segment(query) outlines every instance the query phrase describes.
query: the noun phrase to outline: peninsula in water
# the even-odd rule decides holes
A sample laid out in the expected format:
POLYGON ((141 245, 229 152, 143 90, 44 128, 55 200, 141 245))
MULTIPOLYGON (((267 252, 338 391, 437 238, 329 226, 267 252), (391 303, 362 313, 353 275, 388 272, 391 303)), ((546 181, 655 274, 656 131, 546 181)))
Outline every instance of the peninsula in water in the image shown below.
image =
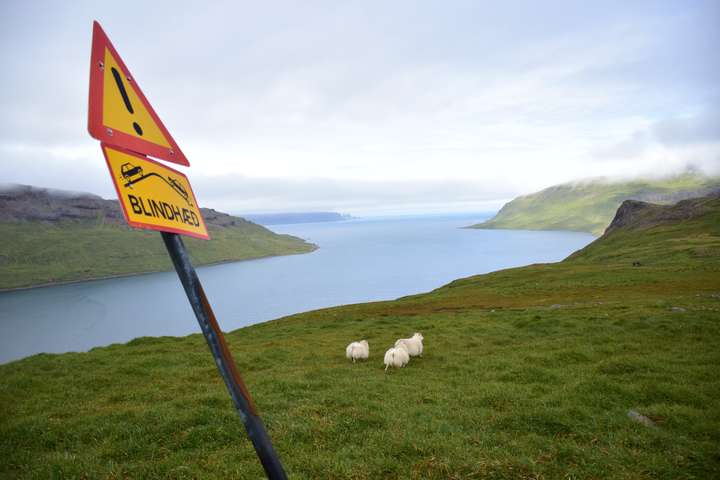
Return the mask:
MULTIPOLYGON (((0 290, 166 270, 171 270, 172 266, 158 233, 130 228, 126 225, 118 202, 91 194, 48 189, 24 185, 6 185, 0 189, 0 232, 4 240, 0 245, 0 290)), ((296 237, 278 234, 245 219, 203 207, 201 211, 210 233, 211 241, 184 238, 194 264, 201 265, 280 255, 304 253, 316 250, 316 246, 296 237)))

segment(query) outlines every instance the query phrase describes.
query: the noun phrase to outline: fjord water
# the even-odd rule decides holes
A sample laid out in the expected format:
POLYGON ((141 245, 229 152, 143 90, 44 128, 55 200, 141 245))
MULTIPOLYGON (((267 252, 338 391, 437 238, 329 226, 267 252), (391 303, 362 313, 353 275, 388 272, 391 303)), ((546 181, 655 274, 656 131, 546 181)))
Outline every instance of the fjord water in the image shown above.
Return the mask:
MULTIPOLYGON (((431 290, 458 278, 526 264, 558 261, 592 241, 594 237, 586 233, 568 232, 461 229, 484 218, 477 216, 364 219, 335 222, 271 226, 274 231, 299 236, 320 246, 314 253, 270 258, 200 267, 197 271, 223 330, 229 330, 299 312, 336 305, 390 299, 431 290)), ((174 271, 0 293, 0 363, 42 352, 54 353, 86 350, 143 336, 186 335, 200 331, 174 271)))

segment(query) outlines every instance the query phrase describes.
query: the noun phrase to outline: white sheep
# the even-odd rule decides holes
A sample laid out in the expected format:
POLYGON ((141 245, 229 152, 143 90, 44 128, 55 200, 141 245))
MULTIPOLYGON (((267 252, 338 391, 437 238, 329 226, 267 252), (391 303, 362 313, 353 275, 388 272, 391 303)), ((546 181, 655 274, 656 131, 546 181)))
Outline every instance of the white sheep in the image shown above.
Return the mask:
POLYGON ((408 352, 411 357, 422 356, 423 350, 423 344, 422 342, 424 338, 422 334, 417 332, 410 338, 402 339, 398 339, 395 343, 396 347, 401 344, 405 345, 408 352))
POLYGON ((391 366, 395 368, 402 368, 409 362, 410 358, 409 354, 404 344, 388 349, 385 354, 384 359, 385 369, 386 371, 391 366))
POLYGON ((353 342, 349 344, 346 348, 346 355, 347 359, 351 359, 355 363, 356 359, 361 360, 367 360, 369 356, 369 345, 366 340, 362 340, 358 342, 353 342))

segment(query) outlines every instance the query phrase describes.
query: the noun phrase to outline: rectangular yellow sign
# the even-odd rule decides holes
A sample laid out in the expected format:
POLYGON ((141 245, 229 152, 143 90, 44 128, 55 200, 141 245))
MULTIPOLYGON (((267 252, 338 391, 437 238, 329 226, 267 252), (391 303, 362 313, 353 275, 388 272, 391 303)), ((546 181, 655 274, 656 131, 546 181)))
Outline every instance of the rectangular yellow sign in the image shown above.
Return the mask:
POLYGON ((101 146, 127 222, 132 227, 176 233, 203 239, 210 238, 196 200, 189 182, 185 175, 173 169, 135 153, 102 143, 101 146))

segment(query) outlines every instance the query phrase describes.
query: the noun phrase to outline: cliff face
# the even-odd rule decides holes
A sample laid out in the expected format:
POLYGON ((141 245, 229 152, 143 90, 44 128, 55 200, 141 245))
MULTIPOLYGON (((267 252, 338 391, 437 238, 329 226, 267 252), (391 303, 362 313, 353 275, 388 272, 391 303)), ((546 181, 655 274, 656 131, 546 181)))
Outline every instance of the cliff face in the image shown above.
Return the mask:
POLYGON ((582 249, 570 255, 567 259, 588 262, 599 262, 605 264, 630 263, 635 266, 667 264, 684 265, 699 261, 716 262, 720 255, 720 192, 708 196, 680 201, 673 205, 659 205, 633 200, 625 200, 618 209, 611 223, 602 236, 582 249))
POLYGON ((620 229, 642 229, 667 223, 671 223, 694 219, 704 215, 710 211, 720 198, 720 190, 704 197, 683 200, 673 205, 660 205, 634 200, 625 200, 618 209, 611 223, 605 231, 606 235, 620 229))
MULTIPOLYGON (((107 200, 93 194, 72 192, 48 189, 24 185, 14 185, 0 191, 0 222, 5 223, 32 222, 38 222, 50 224, 65 222, 98 223, 121 225, 126 223, 119 204, 118 200, 107 200)), ((229 227, 247 225, 252 223, 240 217, 235 217, 212 209, 200 208, 207 225, 215 227, 229 227)))
POLYGON ((0 192, 0 222, 39 222, 54 223, 64 221, 90 221, 103 220, 107 223, 119 224, 124 223, 123 216, 117 201, 103 199, 98 196, 86 193, 77 193, 46 189, 23 185, 15 185, 0 192))

